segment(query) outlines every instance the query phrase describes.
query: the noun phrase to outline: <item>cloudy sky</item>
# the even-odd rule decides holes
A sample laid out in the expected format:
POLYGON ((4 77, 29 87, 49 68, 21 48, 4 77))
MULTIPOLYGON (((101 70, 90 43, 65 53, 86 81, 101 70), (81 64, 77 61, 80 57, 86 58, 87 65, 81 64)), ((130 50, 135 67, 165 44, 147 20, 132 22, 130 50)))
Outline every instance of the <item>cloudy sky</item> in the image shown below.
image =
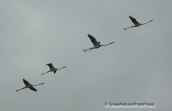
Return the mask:
POLYGON ((109 110, 132 111, 142 110, 147 111, 152 110, 160 111, 164 110, 168 111, 171 109, 172 97, 172 58, 172 37, 171 24, 172 26, 171 0, 82 0, 29 0, 25 1, 21 0, 0 0, 0 55, 1 59, 0 66, 0 86, 1 90, 0 97, 0 107, 1 111, 104 111, 109 110), (153 103, 157 106, 153 108, 108 108, 104 107, 104 102, 111 102, 116 103, 121 102, 128 103, 135 102, 139 103, 142 102, 153 103), (114 41, 114 44, 86 52, 82 51, 93 46, 87 35, 92 34, 97 40, 102 42, 103 45, 114 41), (25 86, 22 80, 24 78, 32 84, 38 84, 43 82, 46 84, 35 87, 39 92, 36 92, 26 89, 16 92, 16 90, 25 86), (154 21, 139 27, 126 30, 122 29, 134 25, 129 18, 130 15, 137 19, 140 23, 144 23, 150 20, 154 21), (48 63, 53 63, 54 67, 60 68, 67 65, 67 68, 57 71, 55 75, 51 72, 41 76, 41 73, 48 71, 50 67, 44 66, 48 63))

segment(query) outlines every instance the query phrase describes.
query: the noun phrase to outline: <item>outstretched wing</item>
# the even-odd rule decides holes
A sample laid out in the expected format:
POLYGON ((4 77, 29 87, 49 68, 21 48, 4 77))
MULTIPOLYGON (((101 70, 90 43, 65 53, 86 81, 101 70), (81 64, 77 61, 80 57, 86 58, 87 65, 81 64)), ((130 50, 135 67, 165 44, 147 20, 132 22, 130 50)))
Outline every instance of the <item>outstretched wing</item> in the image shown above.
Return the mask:
POLYGON ((26 86, 30 85, 30 83, 24 79, 23 80, 23 81, 26 86))
POLYGON ((95 47, 97 44, 97 43, 96 39, 92 36, 88 34, 88 36, 94 45, 95 47))
POLYGON ((34 87, 30 87, 30 89, 37 92, 37 91, 34 87))
POLYGON ((48 63, 50 64, 45 64, 49 66, 50 70, 55 68, 53 67, 52 63, 48 63))
POLYGON ((137 20, 134 18, 130 16, 129 16, 131 20, 134 24, 138 24, 137 20))

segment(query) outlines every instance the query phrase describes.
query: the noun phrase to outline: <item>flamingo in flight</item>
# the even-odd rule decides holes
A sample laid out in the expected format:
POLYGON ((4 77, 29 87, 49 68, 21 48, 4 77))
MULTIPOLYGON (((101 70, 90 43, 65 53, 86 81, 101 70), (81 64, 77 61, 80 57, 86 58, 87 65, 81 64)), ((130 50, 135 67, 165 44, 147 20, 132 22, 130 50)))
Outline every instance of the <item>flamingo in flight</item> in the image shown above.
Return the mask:
POLYGON ((26 86, 18 90, 16 90, 16 92, 26 88, 30 88, 32 90, 37 92, 37 90, 32 86, 36 86, 41 85, 46 83, 42 83, 37 85, 33 85, 29 83, 29 82, 24 79, 23 80, 23 81, 26 86))
POLYGON ((101 42, 97 42, 97 41, 94 37, 89 34, 88 35, 88 36, 92 42, 93 43, 94 47, 88 49, 84 49, 83 48, 84 52, 94 49, 96 49, 102 46, 106 46, 114 43, 116 42, 112 42, 110 43, 105 45, 101 45, 101 42))
POLYGON ((56 71, 67 67, 65 66, 59 69, 58 68, 54 68, 52 64, 53 63, 48 63, 50 64, 45 64, 49 66, 50 70, 44 73, 42 73, 42 75, 49 72, 54 72, 55 75, 56 71))
POLYGON ((154 21, 152 20, 151 20, 147 22, 142 24, 143 23, 140 23, 134 18, 130 16, 129 16, 131 20, 134 24, 135 25, 127 28, 124 28, 124 30, 128 30, 127 29, 135 27, 139 27, 140 25, 144 25, 148 23, 154 21))

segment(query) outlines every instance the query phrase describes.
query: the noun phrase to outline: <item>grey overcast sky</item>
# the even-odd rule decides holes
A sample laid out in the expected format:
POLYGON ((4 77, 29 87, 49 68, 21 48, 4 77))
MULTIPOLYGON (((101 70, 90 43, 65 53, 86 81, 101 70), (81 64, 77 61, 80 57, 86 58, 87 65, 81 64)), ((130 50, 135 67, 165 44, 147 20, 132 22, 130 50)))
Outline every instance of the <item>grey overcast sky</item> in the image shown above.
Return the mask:
POLYGON ((171 105, 172 101, 172 49, 171 51, 172 43, 172 15, 171 11, 172 7, 172 0, 24 0, 0 0, 0 55, 1 59, 0 66, 0 72, 1 76, 0 81, 0 110, 3 111, 106 111, 110 110, 131 111, 143 110, 148 111, 152 110, 157 111, 169 111, 172 109, 171 105), (127 102, 142 102, 155 103, 155 108, 104 108, 104 102, 127 102), (114 41, 114 44, 87 52, 83 52, 83 49, 92 47, 93 45, 86 34, 90 34, 103 44, 106 44, 114 41), (38 84, 43 82, 46 84, 35 87, 39 92, 36 92, 26 89, 16 92, 16 90, 25 86, 22 80, 24 78, 32 84, 38 84), (140 23, 144 23, 150 20, 154 21, 139 27, 126 30, 122 29, 134 25, 129 18, 130 15, 137 19, 140 23), (48 71, 47 63, 51 63, 58 68, 65 66, 68 67, 55 73, 51 72, 41 76, 41 73, 48 71))

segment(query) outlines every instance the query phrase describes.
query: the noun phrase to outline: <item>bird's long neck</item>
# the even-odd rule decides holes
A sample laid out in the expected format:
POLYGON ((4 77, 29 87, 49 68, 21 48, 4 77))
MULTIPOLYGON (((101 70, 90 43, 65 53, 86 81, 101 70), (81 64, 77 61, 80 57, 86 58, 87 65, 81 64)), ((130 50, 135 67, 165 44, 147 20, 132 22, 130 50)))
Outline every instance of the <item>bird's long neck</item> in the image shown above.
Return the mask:
POLYGON ((26 88, 27 87, 24 87, 18 90, 15 91, 19 91, 26 88))

